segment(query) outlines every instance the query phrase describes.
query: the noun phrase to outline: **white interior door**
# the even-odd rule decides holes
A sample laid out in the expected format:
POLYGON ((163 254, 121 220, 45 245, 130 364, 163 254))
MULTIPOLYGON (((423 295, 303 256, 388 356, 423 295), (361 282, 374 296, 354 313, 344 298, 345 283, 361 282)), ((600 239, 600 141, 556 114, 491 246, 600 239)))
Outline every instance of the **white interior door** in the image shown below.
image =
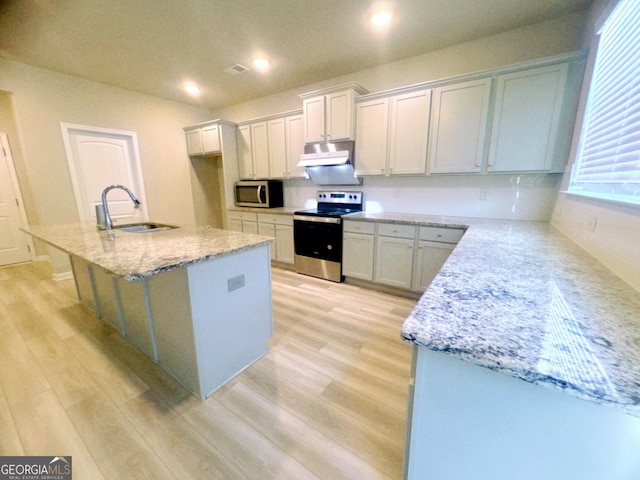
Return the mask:
POLYGON ((0 133, 1 152, 0 171, 0 265, 12 264, 31 260, 31 238, 18 229, 27 224, 22 199, 6 134, 0 133))
POLYGON ((95 220, 95 205, 101 203, 101 194, 105 187, 115 184, 123 185, 131 190, 141 203, 140 211, 136 211, 129 196, 121 189, 110 190, 107 197, 109 210, 112 219, 125 219, 135 216, 143 220, 148 219, 144 188, 135 133, 62 124, 63 134, 79 212, 81 220, 95 220))

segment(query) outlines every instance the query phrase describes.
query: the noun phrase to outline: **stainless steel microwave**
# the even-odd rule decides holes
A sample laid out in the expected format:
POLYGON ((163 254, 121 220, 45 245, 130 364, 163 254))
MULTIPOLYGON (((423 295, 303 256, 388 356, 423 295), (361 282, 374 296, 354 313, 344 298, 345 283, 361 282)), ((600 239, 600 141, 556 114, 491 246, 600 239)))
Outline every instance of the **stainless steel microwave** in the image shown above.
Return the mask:
POLYGON ((244 181, 236 182, 235 187, 235 206, 271 208, 283 206, 283 182, 274 180, 259 180, 257 181, 244 181))

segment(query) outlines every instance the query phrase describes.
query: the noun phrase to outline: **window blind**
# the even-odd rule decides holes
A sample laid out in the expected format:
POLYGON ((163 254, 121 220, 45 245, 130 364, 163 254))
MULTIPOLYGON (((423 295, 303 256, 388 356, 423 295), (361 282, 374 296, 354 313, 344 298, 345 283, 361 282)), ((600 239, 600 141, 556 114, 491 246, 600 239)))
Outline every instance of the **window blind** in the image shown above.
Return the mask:
POLYGON ((621 0, 602 28, 588 100, 578 157, 574 166, 569 192, 632 203, 640 204, 640 0, 621 0))

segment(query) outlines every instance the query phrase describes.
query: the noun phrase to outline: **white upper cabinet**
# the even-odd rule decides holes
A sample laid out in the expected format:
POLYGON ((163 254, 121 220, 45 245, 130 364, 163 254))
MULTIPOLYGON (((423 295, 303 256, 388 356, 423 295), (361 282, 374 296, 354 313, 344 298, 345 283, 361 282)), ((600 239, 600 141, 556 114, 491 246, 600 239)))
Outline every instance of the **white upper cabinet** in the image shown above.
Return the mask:
POLYGON ((296 166, 300 162, 300 157, 304 152, 304 121, 302 113, 285 117, 285 147, 287 167, 287 176, 290 178, 305 178, 305 168, 296 166))
POLYGON ((431 103, 431 90, 419 90, 419 91, 396 95, 390 98, 389 158, 389 173, 394 174, 426 174, 427 145, 429 128, 429 119, 431 103))
POLYGON ((427 143, 428 139, 431 90, 425 89, 381 98, 366 100, 356 103, 356 170, 359 175, 425 174, 426 170, 427 143))
POLYGON ((328 141, 352 140, 354 136, 354 100, 357 95, 367 92, 357 84, 353 83, 329 89, 300 95, 303 100, 304 130, 305 143, 323 142, 328 141))
POLYGON ((237 137, 239 178, 242 179, 255 179, 252 154, 251 130, 250 125, 242 125, 238 127, 237 137))
POLYGON ((304 168, 298 168, 297 164, 304 149, 303 128, 303 115, 298 112, 267 117, 243 123, 238 126, 238 147, 239 171, 241 179, 279 179, 305 176, 304 168))
POLYGON ((221 145, 219 129, 219 119, 216 123, 200 124, 198 126, 186 127, 185 131, 188 155, 192 156, 219 153, 221 152, 221 145))
POLYGON ((203 149, 202 132, 200 128, 196 128, 194 129, 185 131, 187 145, 188 155, 201 155, 204 151, 203 149))
POLYGON ((325 128, 325 96, 319 96, 317 97, 309 98, 303 100, 304 121, 304 138, 306 143, 321 142, 325 141, 325 137, 326 133, 325 128))
POLYGON ((360 102, 356 106, 356 137, 355 158, 356 173, 360 175, 385 175, 387 171, 387 150, 389 101, 387 97, 360 102))
POLYGON ((251 150, 253 158, 254 174, 254 178, 259 179, 265 179, 269 178, 269 146, 267 122, 251 123, 251 150))
POLYGON ((269 178, 287 178, 287 167, 285 129, 285 118, 278 118, 267 122, 268 136, 268 162, 269 178))
POLYGON ((480 172, 482 168, 486 143, 490 96, 492 82, 491 78, 477 80, 449 85, 434 89, 431 122, 431 133, 429 145, 429 169, 431 173, 465 173, 480 172))
POLYGON ((488 172, 542 171, 551 172, 563 172, 565 161, 563 148, 558 148, 557 144, 561 130, 563 135, 565 128, 561 128, 560 120, 563 113, 568 70, 568 63, 546 66, 503 75, 497 77, 496 99, 487 168, 488 172))
POLYGON ((203 148, 205 153, 212 152, 221 152, 221 145, 219 131, 219 125, 215 124, 217 125, 212 125, 202 128, 203 148))

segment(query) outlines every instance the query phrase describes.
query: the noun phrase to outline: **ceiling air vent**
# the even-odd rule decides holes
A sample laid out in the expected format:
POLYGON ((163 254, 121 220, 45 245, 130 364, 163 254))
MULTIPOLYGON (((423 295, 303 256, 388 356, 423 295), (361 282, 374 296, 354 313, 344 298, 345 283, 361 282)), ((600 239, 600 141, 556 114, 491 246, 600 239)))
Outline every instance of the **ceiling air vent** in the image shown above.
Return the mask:
POLYGON ((240 64, 236 64, 223 70, 226 73, 235 76, 250 70, 249 68, 240 64))

